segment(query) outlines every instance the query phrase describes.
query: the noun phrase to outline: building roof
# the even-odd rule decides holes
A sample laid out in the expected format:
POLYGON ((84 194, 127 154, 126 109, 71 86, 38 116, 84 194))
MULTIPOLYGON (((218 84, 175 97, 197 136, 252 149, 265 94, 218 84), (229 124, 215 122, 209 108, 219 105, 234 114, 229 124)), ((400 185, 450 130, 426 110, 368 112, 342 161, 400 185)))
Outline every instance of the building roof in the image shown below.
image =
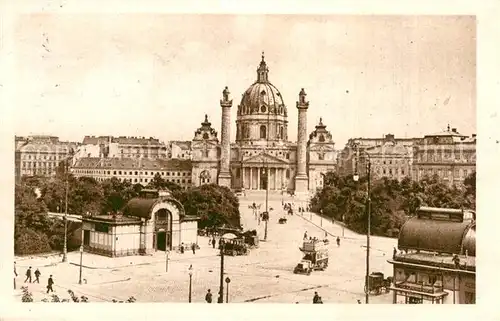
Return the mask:
POLYGON ((449 124, 447 128, 447 129, 443 131, 432 134, 425 135, 425 137, 445 136, 464 137, 468 137, 465 135, 463 135, 458 132, 456 128, 450 128, 449 124))
POLYGON ((77 160, 73 168, 98 169, 131 169, 154 170, 167 170, 190 171, 192 168, 191 160, 183 159, 158 159, 136 158, 109 158, 89 157, 85 157, 77 160))
MULTIPOLYGON (((465 221, 460 222, 456 221, 429 219, 425 218, 413 217, 408 220, 401 228, 398 241, 398 248, 409 250, 418 250, 442 253, 457 254, 464 253, 467 249, 469 255, 475 255, 475 244, 473 248, 470 244, 471 240, 468 241, 467 248, 464 247, 464 243, 465 237, 471 228, 475 227, 475 222, 465 221)), ((475 236, 473 242, 475 243, 475 236)))
POLYGON ((117 137, 109 136, 85 136, 83 140, 84 145, 90 144, 91 145, 95 145, 107 143, 112 142, 110 143, 115 143, 129 145, 161 145, 164 144, 160 142, 159 139, 151 137, 148 138, 144 137, 135 137, 121 136, 117 137))
POLYGON ((390 142, 388 142, 381 145, 376 146, 372 147, 368 147, 365 151, 370 154, 382 154, 385 156, 389 155, 393 155, 410 156, 410 153, 409 146, 390 142))
MULTIPOLYGON (((405 253, 397 254, 390 263, 406 263, 423 265, 451 269, 457 269, 453 260, 454 255, 437 255, 433 253, 419 252, 411 252, 405 253)), ((460 263, 460 269, 470 271, 475 271, 476 265, 475 256, 469 256, 459 255, 460 263)))
POLYGON ((151 211, 156 204, 164 202, 173 203, 179 210, 179 214, 182 219, 185 215, 184 206, 177 200, 171 197, 149 198, 136 197, 130 200, 126 205, 123 210, 123 214, 126 216, 131 216, 143 218, 147 219, 151 219, 151 211))

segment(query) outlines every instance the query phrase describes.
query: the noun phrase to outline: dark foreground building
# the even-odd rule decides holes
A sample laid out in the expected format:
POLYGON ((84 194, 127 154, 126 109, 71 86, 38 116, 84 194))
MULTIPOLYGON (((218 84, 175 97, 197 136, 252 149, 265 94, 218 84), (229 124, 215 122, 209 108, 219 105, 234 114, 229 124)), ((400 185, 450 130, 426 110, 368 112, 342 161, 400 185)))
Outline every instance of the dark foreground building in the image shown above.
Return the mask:
POLYGON ((421 303, 442 304, 475 304, 475 276, 476 272, 475 251, 475 238, 476 232, 475 213, 461 210, 423 207, 418 210, 417 215, 406 222, 401 229, 398 241, 398 248, 401 252, 388 261, 394 268, 394 283, 392 287, 394 304, 417 304, 421 303))

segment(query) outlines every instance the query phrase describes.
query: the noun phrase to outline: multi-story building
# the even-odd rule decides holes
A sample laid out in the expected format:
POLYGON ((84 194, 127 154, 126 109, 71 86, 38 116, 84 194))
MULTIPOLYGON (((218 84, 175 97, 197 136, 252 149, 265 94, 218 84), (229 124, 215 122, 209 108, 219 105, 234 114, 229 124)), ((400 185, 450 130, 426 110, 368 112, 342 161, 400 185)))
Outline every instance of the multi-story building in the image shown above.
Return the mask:
POLYGON ((148 185, 152 181, 156 174, 159 174, 164 180, 175 183, 184 188, 192 186, 192 165, 190 160, 163 159, 133 158, 112 158, 87 157, 78 159, 72 167, 71 171, 75 177, 92 177, 99 181, 103 181, 115 177, 122 181, 128 181, 134 184, 148 185))
POLYGON ((397 138, 392 134, 388 134, 381 138, 352 138, 348 140, 343 150, 338 153, 337 164, 337 171, 342 175, 347 175, 352 174, 358 169, 358 173, 365 174, 366 170, 365 152, 369 153, 375 162, 372 162, 372 169, 376 170, 371 172, 379 176, 386 176, 398 179, 411 174, 410 169, 412 161, 412 152, 411 148, 415 142, 420 138, 397 138), (385 168, 386 174, 383 174, 385 168))
POLYGON ((398 247, 402 252, 393 256, 392 260, 387 261, 393 265, 393 290, 393 304, 402 303, 475 304, 475 276, 476 272, 475 251, 476 230, 475 213, 471 211, 422 207, 417 211, 417 215, 409 220, 402 226, 398 241, 398 247))
POLYGON ((155 138, 151 137, 147 138, 143 137, 131 137, 121 136, 117 137, 109 136, 85 136, 83 142, 75 156, 75 160, 82 157, 126 158, 147 158, 151 159, 162 158, 167 158, 167 146, 155 138))
POLYGON ((451 129, 448 125, 447 130, 439 133, 428 135, 414 145, 413 150, 414 158, 412 172, 412 179, 419 180, 426 176, 430 176, 437 175, 441 179, 451 185, 461 184, 467 176, 473 173, 476 169, 476 136, 475 134, 470 137, 460 134, 455 127, 451 129))
POLYGON ((25 138, 27 139, 16 138, 15 165, 15 173, 16 183, 23 176, 33 176, 37 175, 46 176, 50 176, 55 175, 57 168, 61 162, 70 159, 74 154, 78 146, 77 143, 59 141, 59 138, 55 136, 35 135, 25 138))
POLYGON ((191 159, 191 141, 170 141, 168 145, 169 149, 168 156, 168 158, 177 159, 191 159))
MULTIPOLYGON (((369 156, 371 164, 371 169, 372 177, 377 178, 386 177, 391 179, 395 179, 399 181, 406 177, 411 177, 412 157, 412 146, 406 146, 393 140, 388 139, 382 145, 366 148, 366 152, 369 156)), ((358 169, 366 169, 366 163, 367 157, 360 154, 358 169)), ((361 172, 365 172, 362 170, 358 171, 361 172)))

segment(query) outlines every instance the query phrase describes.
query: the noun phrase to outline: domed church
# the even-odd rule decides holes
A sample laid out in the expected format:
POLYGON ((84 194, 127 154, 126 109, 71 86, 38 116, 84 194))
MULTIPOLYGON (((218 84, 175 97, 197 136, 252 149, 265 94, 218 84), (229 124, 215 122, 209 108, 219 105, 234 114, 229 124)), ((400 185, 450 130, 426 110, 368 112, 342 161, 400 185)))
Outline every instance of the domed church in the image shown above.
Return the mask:
POLYGON ((304 195, 321 187, 323 183, 322 174, 334 170, 336 158, 332 136, 320 119, 314 130, 308 136, 307 123, 307 112, 309 108, 306 91, 302 88, 299 92, 296 107, 298 111, 297 130, 297 142, 291 142, 288 133, 288 107, 279 90, 269 80, 269 69, 262 53, 262 59, 257 69, 256 81, 243 93, 241 101, 237 107, 235 127, 231 128, 231 112, 233 104, 228 87, 223 90, 220 105, 222 109, 221 136, 219 140, 206 115, 204 121, 196 131, 191 145, 192 159, 192 181, 194 185, 214 183, 237 190, 249 191, 254 190, 287 192, 304 195), (231 130, 236 130, 236 142, 230 142, 231 130))

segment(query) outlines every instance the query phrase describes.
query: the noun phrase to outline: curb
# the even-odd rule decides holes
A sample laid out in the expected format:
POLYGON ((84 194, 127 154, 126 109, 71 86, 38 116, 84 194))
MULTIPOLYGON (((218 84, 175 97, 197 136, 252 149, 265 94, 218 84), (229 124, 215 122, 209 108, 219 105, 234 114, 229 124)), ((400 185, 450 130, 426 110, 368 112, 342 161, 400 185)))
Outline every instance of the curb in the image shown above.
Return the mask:
MULTIPOLYGON (((335 235, 332 233, 326 230, 322 226, 318 225, 317 224, 302 216, 298 216, 300 217, 309 223, 319 228, 328 234, 335 237, 336 236, 341 237, 340 235, 335 235)), ((355 240, 358 238, 348 237, 342 237, 343 239, 348 239, 355 240)))
MULTIPOLYGON (((84 268, 97 270, 101 269, 104 270, 108 270, 124 268, 136 266, 140 266, 151 265, 156 263, 165 262, 164 258, 163 260, 158 260, 133 264, 122 265, 118 266, 111 266, 103 267, 84 265, 82 263, 82 267, 84 268)), ((216 256, 214 255, 207 255, 205 256, 197 256, 189 258, 183 258, 173 259, 169 258, 169 262, 173 262, 171 261, 177 262, 186 260, 190 259, 205 258, 216 256)), ((79 263, 69 262, 69 264, 80 267, 79 263)))

